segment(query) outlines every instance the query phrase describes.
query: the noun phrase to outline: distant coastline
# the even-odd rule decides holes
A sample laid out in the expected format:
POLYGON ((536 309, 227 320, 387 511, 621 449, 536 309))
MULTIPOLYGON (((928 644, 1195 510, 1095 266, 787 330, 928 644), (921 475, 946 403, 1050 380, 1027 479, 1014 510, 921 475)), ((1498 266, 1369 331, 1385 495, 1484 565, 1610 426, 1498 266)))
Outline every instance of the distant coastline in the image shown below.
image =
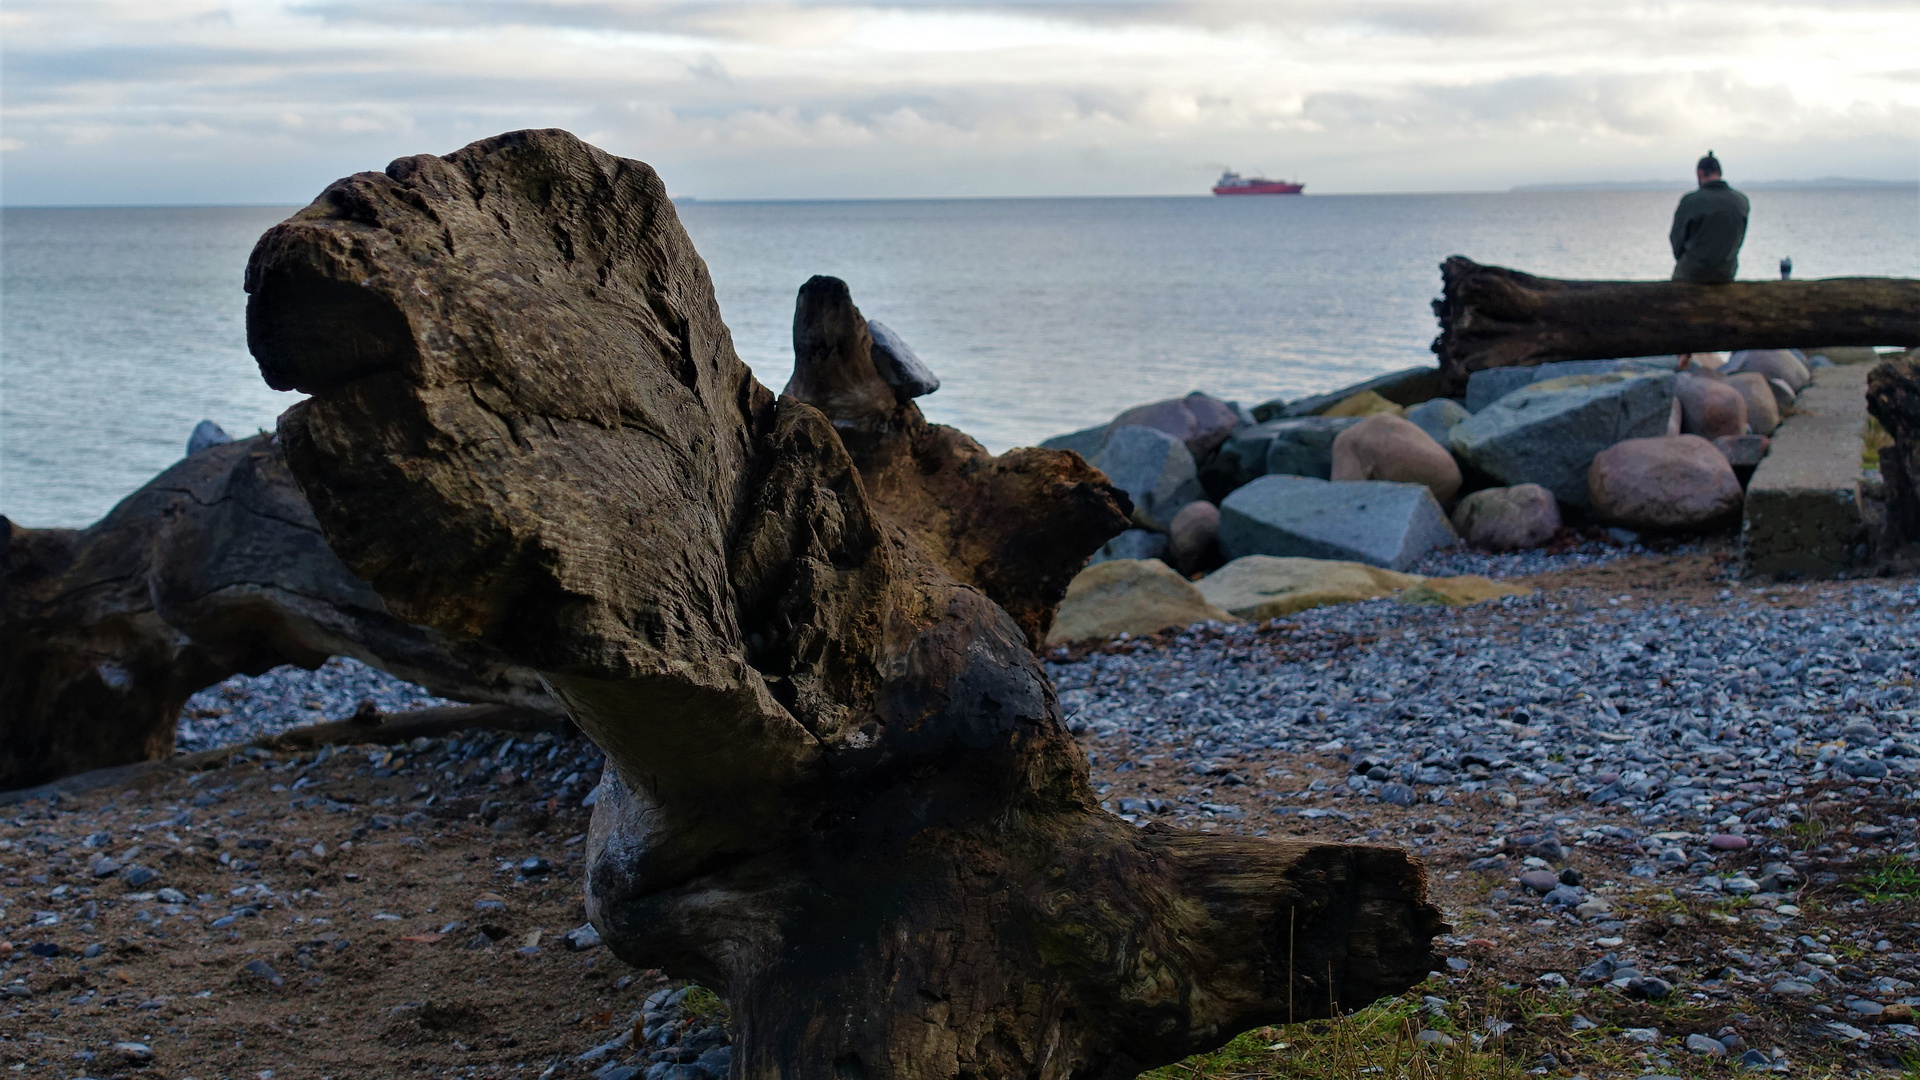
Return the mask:
MULTIPOLYGON (((1830 177, 1810 180, 1783 180, 1739 181, 1736 186, 1745 190, 1810 190, 1869 189, 1879 190, 1908 189, 1920 192, 1920 181, 1897 181, 1839 177, 1830 177)), ((1536 192, 1686 190, 1694 187, 1694 181, 1687 179, 1669 180, 1609 181, 1577 181, 1518 185, 1507 189, 1513 193, 1536 192)))

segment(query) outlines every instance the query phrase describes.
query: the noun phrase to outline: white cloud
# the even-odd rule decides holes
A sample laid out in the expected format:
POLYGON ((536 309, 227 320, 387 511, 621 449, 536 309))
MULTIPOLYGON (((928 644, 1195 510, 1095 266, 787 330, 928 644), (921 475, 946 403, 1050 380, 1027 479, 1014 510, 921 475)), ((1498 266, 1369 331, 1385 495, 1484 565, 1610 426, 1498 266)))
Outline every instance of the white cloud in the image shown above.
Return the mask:
POLYGON ((1315 191, 1481 188, 1542 180, 1679 175, 1710 144, 1738 175, 1915 175, 1920 149, 1920 20, 1912 3, 1755 2, 1562 0, 1273 0, 1264 3, 642 2, 610 0, 10 0, 5 18, 5 182, 9 202, 304 201, 335 176, 519 126, 564 126, 658 166, 677 192, 742 197, 1199 191, 1221 164, 1299 173, 1315 191))

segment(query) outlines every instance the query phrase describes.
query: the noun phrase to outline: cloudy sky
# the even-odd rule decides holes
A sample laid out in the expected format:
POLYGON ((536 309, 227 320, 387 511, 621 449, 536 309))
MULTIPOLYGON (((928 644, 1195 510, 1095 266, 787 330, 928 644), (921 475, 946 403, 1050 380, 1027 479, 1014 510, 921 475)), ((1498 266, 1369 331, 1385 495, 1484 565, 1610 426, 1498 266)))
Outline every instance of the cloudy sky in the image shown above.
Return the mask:
POLYGON ((1223 166, 1300 177, 1312 192, 1499 190, 1519 183, 1683 177, 1703 149, 1717 149, 1735 180, 1849 176, 1910 180, 1920 174, 1920 1, 1703 0, 1338 0, 1051 2, 725 0, 6 0, 0 19, 4 65, 3 192, 7 204, 304 203, 332 178, 414 152, 446 152, 478 137, 521 127, 563 126, 612 151, 654 163, 677 194, 716 198, 1185 193, 1202 191, 1223 166))

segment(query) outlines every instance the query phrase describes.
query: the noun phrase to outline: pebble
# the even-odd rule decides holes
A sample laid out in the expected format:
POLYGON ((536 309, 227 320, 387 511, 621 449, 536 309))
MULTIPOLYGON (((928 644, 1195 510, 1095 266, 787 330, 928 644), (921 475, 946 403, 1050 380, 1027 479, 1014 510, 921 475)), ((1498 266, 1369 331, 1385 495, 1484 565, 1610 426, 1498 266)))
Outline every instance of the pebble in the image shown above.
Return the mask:
POLYGON ((334 656, 312 672, 287 664, 257 676, 237 675, 190 696, 176 725, 175 751, 183 753, 242 744, 279 733, 291 727, 347 719, 369 700, 384 714, 457 704, 352 658, 334 656))
POLYGON ((1546 895, 1556 890, 1560 884, 1558 876, 1547 870, 1534 870, 1520 875, 1518 880, 1521 885, 1539 894, 1546 895))
POLYGON ((1722 1057, 1727 1054, 1727 1048, 1720 1040, 1698 1033, 1687 1036, 1685 1043, 1686 1049, 1695 1054, 1722 1057))
POLYGON ((1622 1037, 1631 1042, 1650 1045, 1660 1042, 1661 1034, 1657 1028, 1625 1028, 1622 1032, 1622 1037))
POLYGON ((1749 846, 1749 842, 1745 836, 1726 834, 1719 834, 1711 837, 1708 841, 1708 847, 1714 850, 1729 852, 1745 850, 1749 846))

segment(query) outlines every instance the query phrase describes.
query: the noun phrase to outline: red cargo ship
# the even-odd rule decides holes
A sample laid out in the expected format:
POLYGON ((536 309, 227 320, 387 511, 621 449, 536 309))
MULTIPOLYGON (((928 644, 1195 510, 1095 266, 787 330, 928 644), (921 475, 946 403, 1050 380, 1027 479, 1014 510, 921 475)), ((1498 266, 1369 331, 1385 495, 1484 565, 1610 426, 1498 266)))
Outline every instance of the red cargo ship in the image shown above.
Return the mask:
POLYGON ((1304 185, 1297 182, 1279 181, 1256 177, 1248 178, 1231 171, 1223 172, 1220 179, 1212 189, 1214 195, 1296 195, 1303 193, 1304 185))

